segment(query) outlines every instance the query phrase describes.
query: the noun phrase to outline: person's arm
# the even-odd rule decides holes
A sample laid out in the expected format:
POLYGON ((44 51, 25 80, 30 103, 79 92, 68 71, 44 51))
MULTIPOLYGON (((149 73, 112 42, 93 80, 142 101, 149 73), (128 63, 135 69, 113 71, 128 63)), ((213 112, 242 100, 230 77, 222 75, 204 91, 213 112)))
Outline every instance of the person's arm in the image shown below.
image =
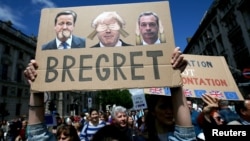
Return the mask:
MULTIPOLYGON (((175 126, 174 137, 172 138, 178 138, 178 140, 192 141, 196 140, 195 129, 194 131, 194 126, 192 125, 191 116, 187 103, 186 98, 183 92, 182 86, 174 88, 170 88, 171 92, 172 101, 173 107, 173 111, 175 122, 175 126)), ((188 63, 184 58, 179 48, 175 48, 172 58, 171 62, 174 69, 179 69, 181 73, 182 72, 184 71, 188 63)))
MULTIPOLYGON (((183 126, 192 126, 191 118, 189 109, 187 104, 185 95, 183 93, 182 87, 177 87, 175 88, 170 88, 171 92, 173 106, 174 116, 176 124, 176 125, 183 126)), ((174 69, 179 69, 181 73, 182 72, 184 71, 187 65, 187 60, 184 59, 184 57, 181 52, 179 47, 176 47, 172 55, 171 63, 174 69)))
MULTIPOLYGON (((39 123, 43 123, 44 121, 44 111, 45 113, 44 104, 44 93, 37 93, 31 92, 30 96, 29 107, 29 115, 28 122, 30 125, 39 123)), ((38 67, 38 65, 36 61, 32 59, 26 68, 24 72, 24 76, 25 76, 27 80, 30 85, 34 82, 37 76, 37 72, 36 71, 38 67)))
MULTIPOLYGON (((46 140, 55 141, 56 139, 54 135, 48 131, 47 127, 44 122, 44 114, 45 110, 44 99, 44 93, 35 93, 31 92, 30 96, 29 107, 29 113, 27 130, 28 138, 29 141, 44 140, 46 140)), ((34 82, 37 75, 36 69, 38 68, 38 65, 36 61, 35 60, 31 60, 24 72, 24 76, 25 76, 30 85, 34 82)))
POLYGON ((88 124, 90 123, 86 122, 88 123, 85 123, 80 133, 80 136, 79 137, 81 141, 83 141, 87 140, 88 136, 87 137, 88 124))
POLYGON ((44 121, 44 116, 45 110, 44 99, 43 101, 44 97, 44 93, 32 93, 30 94, 29 109, 29 114, 28 121, 29 125, 41 123, 45 122, 44 121))
POLYGON ((174 116, 176 125, 183 126, 193 126, 191 121, 191 117, 189 109, 187 104, 185 95, 183 93, 182 87, 177 87, 175 88, 170 88, 171 90, 171 95, 172 99, 173 107, 174 116))

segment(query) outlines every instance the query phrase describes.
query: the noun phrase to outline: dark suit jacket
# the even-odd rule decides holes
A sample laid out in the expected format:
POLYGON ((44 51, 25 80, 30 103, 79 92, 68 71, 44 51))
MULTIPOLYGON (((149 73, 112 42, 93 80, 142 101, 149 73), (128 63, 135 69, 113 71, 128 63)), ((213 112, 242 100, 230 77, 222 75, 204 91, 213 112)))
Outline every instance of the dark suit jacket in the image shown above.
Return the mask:
MULTIPOLYGON (((81 38, 73 35, 72 38, 71 48, 85 48, 85 38, 81 38)), ((57 49, 56 40, 55 38, 54 40, 53 40, 42 46, 42 50, 50 50, 57 49)))
MULTIPOLYGON (((122 42, 122 46, 134 46, 130 44, 128 44, 124 42, 120 39, 118 39, 122 42)), ((100 43, 98 43, 93 46, 90 48, 95 48, 100 47, 100 43)))

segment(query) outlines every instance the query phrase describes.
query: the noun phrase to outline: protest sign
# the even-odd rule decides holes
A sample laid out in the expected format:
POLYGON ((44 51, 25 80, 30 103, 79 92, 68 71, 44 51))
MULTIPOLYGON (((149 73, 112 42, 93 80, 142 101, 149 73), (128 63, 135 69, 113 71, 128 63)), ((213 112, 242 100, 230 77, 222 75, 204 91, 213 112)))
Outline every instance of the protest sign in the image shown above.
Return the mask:
POLYGON ((145 94, 139 94, 135 95, 132 95, 133 106, 133 110, 137 110, 146 109, 147 107, 146 99, 145 98, 145 94))
MULTIPOLYGON (((184 94, 188 97, 190 97, 201 98, 202 94, 206 93, 217 97, 221 99, 232 100, 243 100, 243 99, 242 95, 237 86, 232 75, 226 62, 224 57, 222 56, 216 56, 194 55, 189 55, 185 54, 185 59, 189 60, 188 61, 188 65, 184 72, 180 75, 182 75, 183 87, 184 94)), ((164 88, 159 88, 155 87, 153 88, 148 88, 144 89, 144 93, 150 94, 167 95, 171 95, 170 90, 168 87, 164 88)))
POLYGON ((39 65, 38 71, 38 76, 35 81, 31 86, 32 91, 60 91, 83 90, 96 90, 113 89, 136 88, 159 87, 175 87, 181 85, 181 76, 179 70, 173 70, 170 61, 175 46, 170 11, 168 1, 123 4, 88 6, 75 7, 53 8, 42 9, 36 55, 36 59, 39 65), (58 13, 65 10, 72 10, 77 13, 77 17, 73 32, 74 36, 85 38, 85 47, 66 49, 48 49, 43 48, 45 44, 49 45, 53 41, 56 46, 55 33, 55 18, 58 13), (138 32, 138 17, 141 13, 149 11, 156 13, 159 18, 159 38, 160 44, 148 45, 142 45, 140 41, 142 37, 138 32), (113 31, 119 29, 120 37, 122 41, 130 44, 130 46, 114 47, 105 47, 91 48, 100 41, 95 35, 101 30, 111 28, 113 31), (101 12, 112 11, 120 15, 126 24, 121 27, 115 27, 118 25, 106 25, 94 30, 91 26, 93 21, 101 12))

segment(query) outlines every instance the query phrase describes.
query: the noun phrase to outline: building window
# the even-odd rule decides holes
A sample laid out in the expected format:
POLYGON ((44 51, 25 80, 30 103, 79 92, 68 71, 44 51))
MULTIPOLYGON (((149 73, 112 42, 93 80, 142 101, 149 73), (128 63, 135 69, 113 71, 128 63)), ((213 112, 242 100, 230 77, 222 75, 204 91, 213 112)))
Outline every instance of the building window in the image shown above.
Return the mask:
POLYGON ((242 32, 238 33, 240 34, 236 34, 230 39, 231 45, 232 43, 232 47, 234 54, 236 54, 242 52, 242 49, 243 51, 246 47, 243 36, 242 37, 242 32))
POLYGON ((66 113, 69 113, 70 109, 70 104, 67 104, 66 111, 66 113))
POLYGON ((9 66, 6 64, 2 64, 1 75, 1 77, 3 80, 7 80, 8 76, 8 72, 9 66))
POLYGON ((12 48, 8 45, 6 46, 5 47, 3 53, 7 55, 10 55, 10 48, 12 48))
POLYGON ((17 116, 21 115, 20 114, 22 104, 21 103, 17 103, 16 106, 16 110, 15 115, 17 116))
POLYGON ((24 91, 20 88, 18 88, 17 93, 17 97, 22 97, 22 92, 24 91))
POLYGON ((7 96, 8 87, 6 86, 2 86, 2 96, 7 96))
POLYGON ((24 55, 23 52, 19 52, 18 57, 19 60, 23 60, 24 55))
POLYGON ((22 68, 21 70, 21 68, 17 66, 16 69, 17 67, 16 72, 16 78, 15 78, 17 82, 22 82, 23 70, 22 68))
POLYGON ((229 32, 233 31, 237 26, 236 17, 233 13, 230 13, 226 18, 225 20, 226 26, 227 27, 229 32))
POLYGON ((217 20, 213 20, 212 24, 213 22, 213 31, 217 34, 220 32, 219 29, 218 25, 216 21, 217 20))

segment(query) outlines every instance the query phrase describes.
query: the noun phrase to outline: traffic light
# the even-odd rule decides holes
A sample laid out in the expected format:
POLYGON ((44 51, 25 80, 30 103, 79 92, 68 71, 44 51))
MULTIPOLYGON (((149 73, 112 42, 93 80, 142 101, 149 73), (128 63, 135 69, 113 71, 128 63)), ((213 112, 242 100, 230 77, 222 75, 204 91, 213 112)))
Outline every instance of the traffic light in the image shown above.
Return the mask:
POLYGON ((48 104, 48 107, 49 111, 52 111, 50 112, 55 111, 55 103, 52 99, 48 104))

